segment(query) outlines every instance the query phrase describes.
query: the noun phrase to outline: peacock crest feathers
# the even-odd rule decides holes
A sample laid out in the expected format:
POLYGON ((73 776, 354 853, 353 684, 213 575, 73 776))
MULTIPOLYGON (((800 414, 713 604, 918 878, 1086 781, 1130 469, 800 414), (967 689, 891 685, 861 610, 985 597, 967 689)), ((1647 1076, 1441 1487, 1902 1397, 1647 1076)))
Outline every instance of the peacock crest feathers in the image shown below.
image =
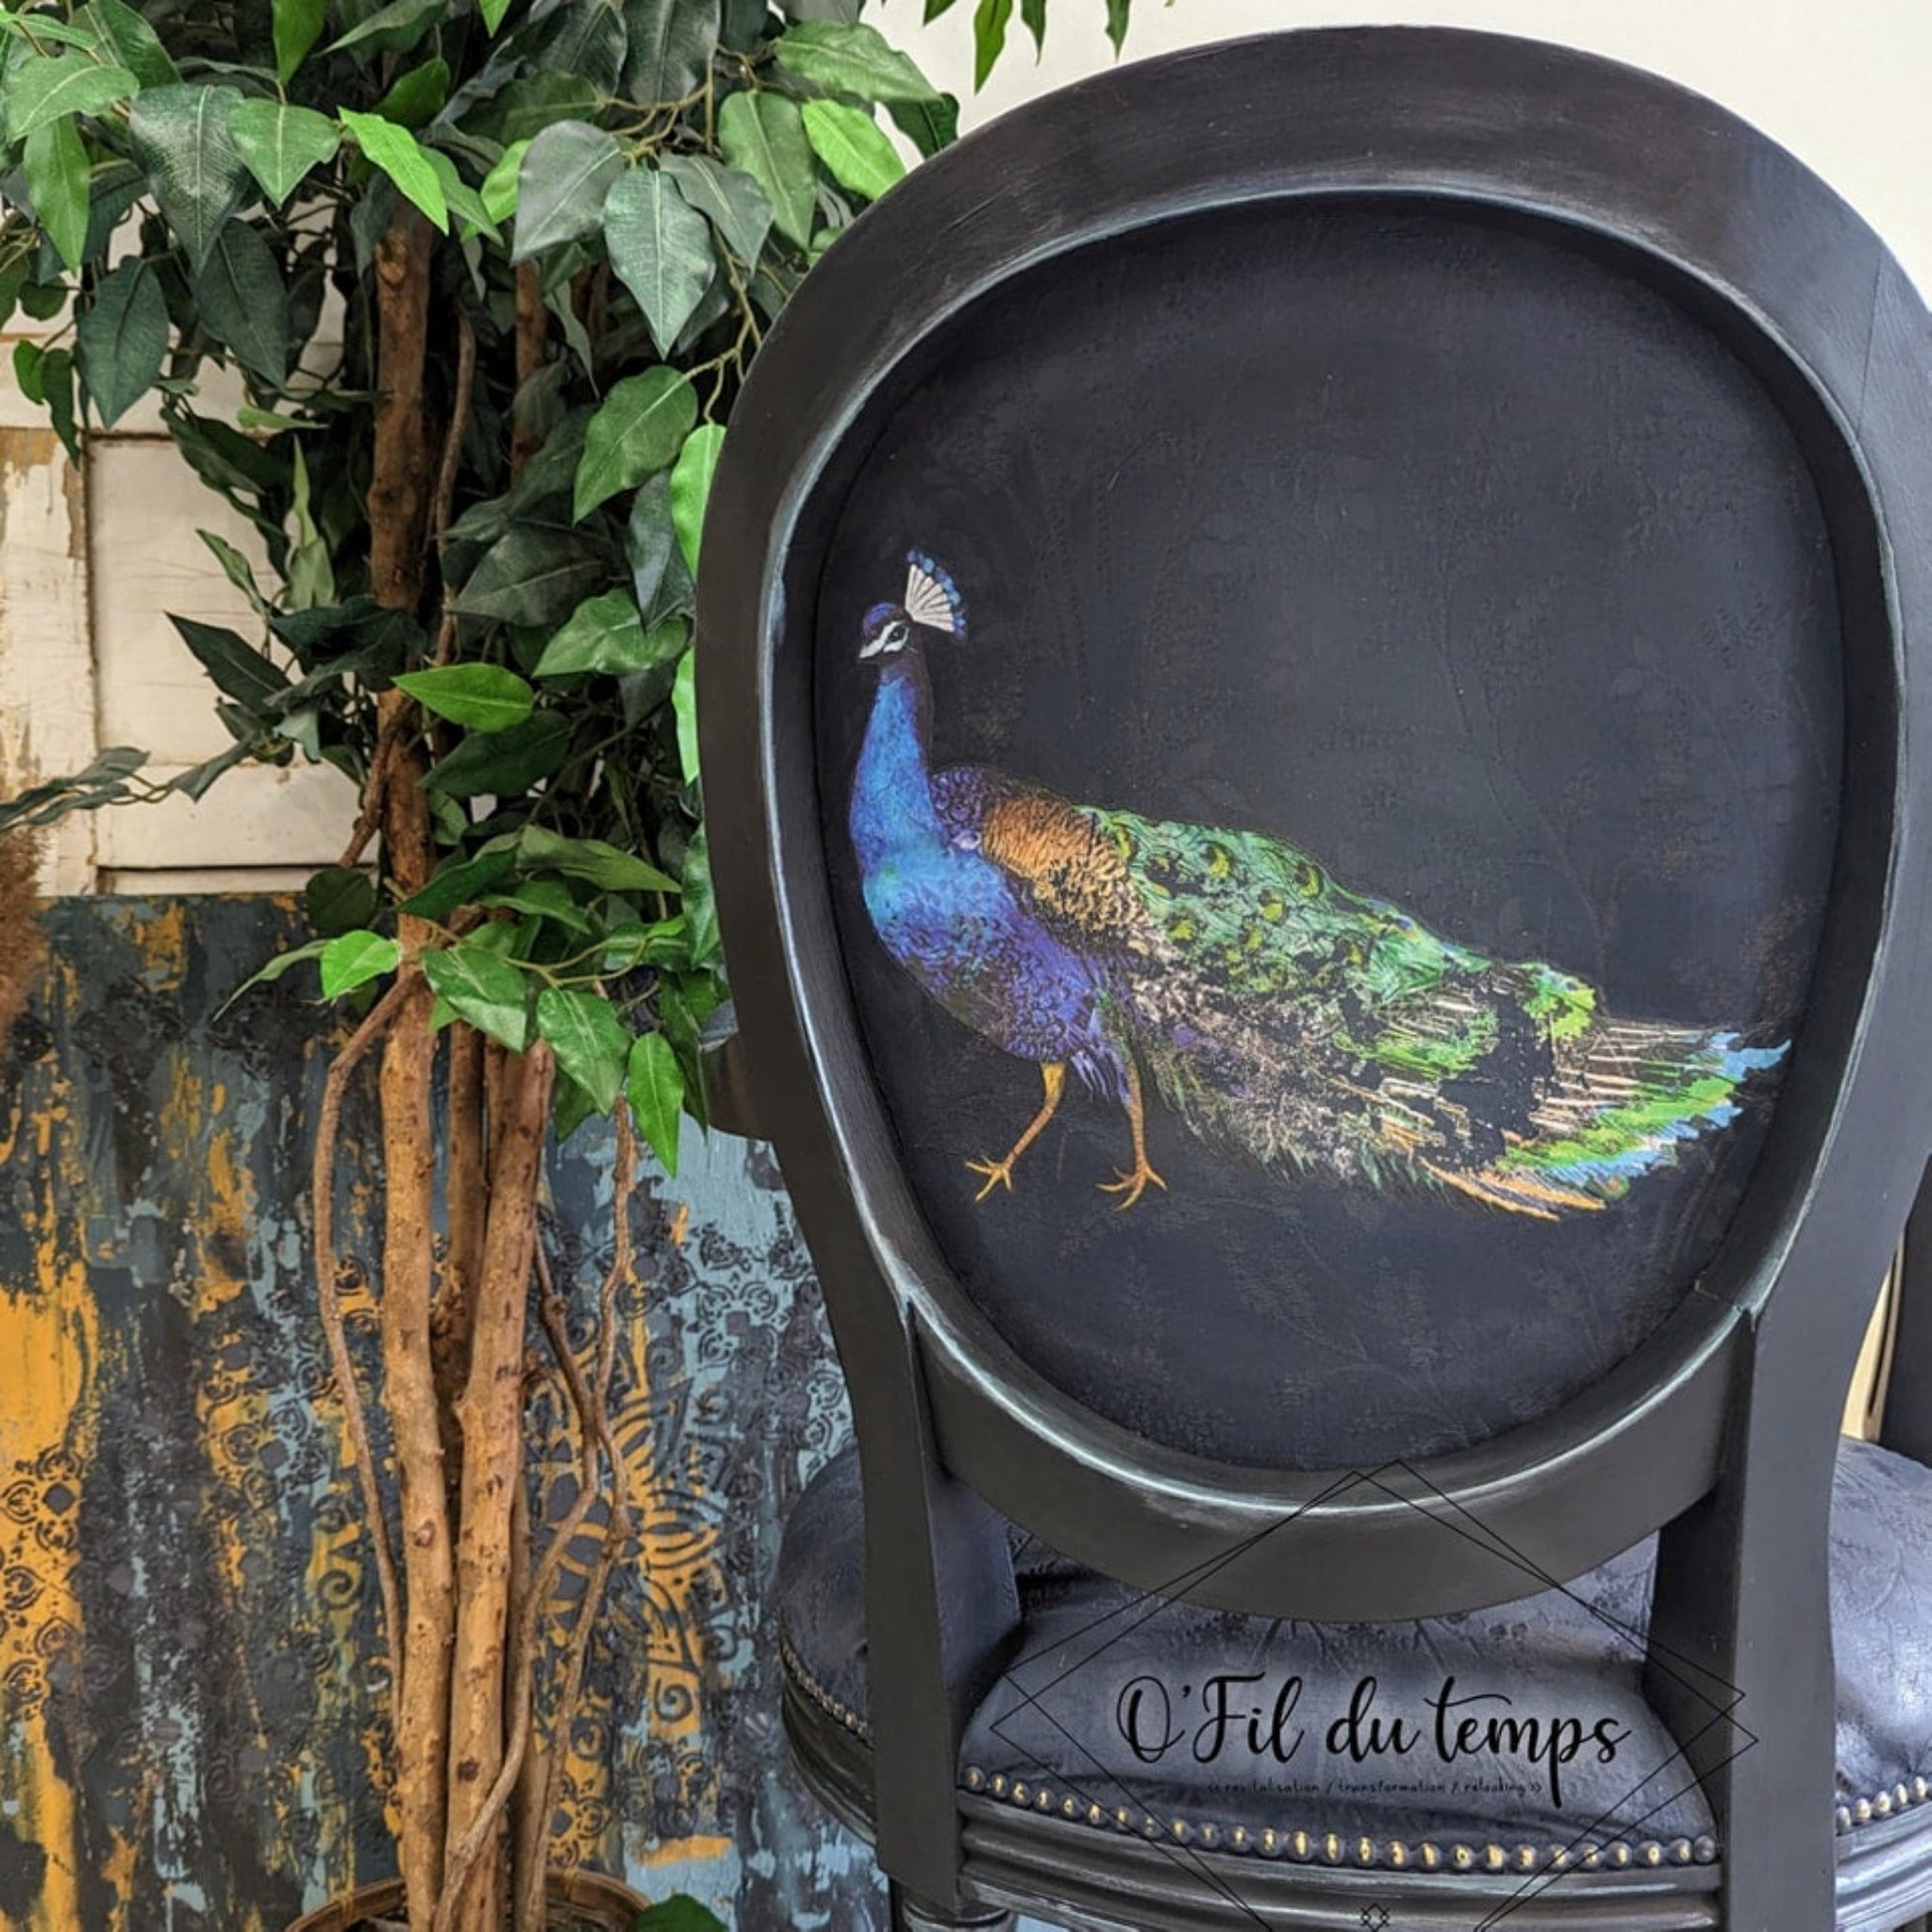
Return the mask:
POLYGON ((908 574, 904 601, 905 612, 917 624, 963 639, 967 631, 966 603, 950 575, 929 556, 916 550, 908 552, 908 574))

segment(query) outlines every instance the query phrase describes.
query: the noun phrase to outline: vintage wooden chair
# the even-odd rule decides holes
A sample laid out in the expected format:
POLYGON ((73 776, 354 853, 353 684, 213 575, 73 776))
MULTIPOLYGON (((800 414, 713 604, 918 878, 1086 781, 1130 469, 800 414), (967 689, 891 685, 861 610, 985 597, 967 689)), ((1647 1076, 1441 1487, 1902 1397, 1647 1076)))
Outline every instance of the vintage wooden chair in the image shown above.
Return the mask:
POLYGON ((858 1431, 795 1511, 778 1581, 790 1736, 809 1784, 876 1846, 900 1925, 978 1925, 1018 1907, 1074 1925, 1881 1928, 1932 1905, 1932 1489, 1924 1384, 1902 1383, 1895 1448, 1839 1441, 1836 1422, 1867 1314, 1932 1140, 1927 988, 1932 325, 1871 230, 1794 159, 1710 102, 1587 55, 1479 34, 1370 28, 1278 35, 1124 68, 1008 116, 918 171, 835 245, 765 344, 731 427, 706 532, 699 682, 714 874, 741 1021, 740 1095, 774 1143, 820 1271, 858 1431))

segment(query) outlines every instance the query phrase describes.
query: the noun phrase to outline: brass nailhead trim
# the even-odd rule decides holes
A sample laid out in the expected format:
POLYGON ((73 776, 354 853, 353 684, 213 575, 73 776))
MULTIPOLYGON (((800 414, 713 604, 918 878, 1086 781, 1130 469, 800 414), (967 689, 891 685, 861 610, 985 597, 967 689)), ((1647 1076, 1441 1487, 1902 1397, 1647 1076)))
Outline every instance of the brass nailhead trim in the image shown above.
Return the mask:
MULTIPOLYGON (((1648 1840, 1634 1854, 1629 1845, 1585 1846, 1574 1857, 1581 1869, 1596 1871, 1605 1863, 1626 1869, 1636 1857, 1651 1867, 1664 1862, 1710 1864, 1720 1857, 1716 1840, 1707 1833, 1692 1840, 1678 1839, 1667 1847, 1648 1840)), ((1841 1834, 1932 1799, 1932 1778, 1917 1774, 1908 1780, 1835 1807, 1835 1829, 1841 1834)), ((788 1634, 780 1630, 779 1646, 783 1669, 808 1699, 846 1730, 869 1744, 872 1733, 868 1720, 825 1691, 805 1666, 788 1634)), ((1382 1845, 1363 1837, 1355 1842, 1356 1862, 1365 1866, 1382 1863, 1403 1870, 1412 1857, 1425 1872, 1438 1870, 1442 1860, 1438 1846, 1425 1842, 1413 1849, 1398 1839, 1382 1845)), ((1256 1846, 1264 1857, 1278 1857, 1285 1846, 1295 1858, 1306 1861, 1314 1855, 1315 1842, 1305 1829, 1285 1836, 1270 1826, 1255 1836, 1241 1825, 1228 1832, 1228 1847, 1240 1853, 1256 1846)), ((1028 1806, 1032 1788, 969 1765, 961 1777, 966 1790, 1028 1806)), ((1524 1872, 1536 1869, 1540 1854, 1526 1843, 1511 1853, 1497 1845, 1486 1846, 1482 1861, 1493 1872, 1511 1862, 1524 1872)), ((1124 1807, 1109 1814, 1094 1804, 1085 1812, 1088 1824, 1133 1829, 1132 1813, 1124 1807)), ((1321 1841, 1324 1856, 1331 1865, 1344 1861, 1341 1837, 1327 1833, 1321 1841)), ((1569 1867, 1573 1854, 1557 1846, 1540 1856, 1550 1871, 1569 1867)), ((1467 1846, 1457 1846, 1450 1855, 1457 1870, 1474 1869, 1474 1856, 1467 1846)), ((1221 1838, 1220 1827, 1208 1824, 1199 1828, 1202 1844, 1212 1847, 1221 1838)), ((1080 1816, 1077 1801, 1069 1796, 1060 1808, 1069 1821, 1080 1816)), ((1037 1802, 1040 1810, 1053 1809, 1051 1790, 1040 1787, 1037 1802)), ((1145 1835, 1161 1836, 1159 1823, 1147 1816, 1140 1828, 1145 1835)), ((1174 1835, 1183 1837, 1191 1828, 1177 1822, 1174 1835)))

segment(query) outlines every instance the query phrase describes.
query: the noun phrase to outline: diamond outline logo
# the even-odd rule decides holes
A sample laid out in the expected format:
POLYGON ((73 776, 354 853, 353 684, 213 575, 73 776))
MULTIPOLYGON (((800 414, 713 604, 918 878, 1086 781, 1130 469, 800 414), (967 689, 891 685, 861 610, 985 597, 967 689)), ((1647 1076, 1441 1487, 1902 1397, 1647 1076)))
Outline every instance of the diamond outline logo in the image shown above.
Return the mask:
MULTIPOLYGON (((1041 1720, 1088 1767, 1088 1783, 1110 1787, 1147 1822, 1139 1837, 1265 1932, 1264 1917, 1241 1896, 1236 1881, 1246 1860, 1204 1854, 1174 1829, 1180 1820, 1159 1820, 1153 1805, 1044 1705, 1050 1691, 1096 1661, 1173 1602, 1184 1602, 1204 1582, 1320 1507, 1365 1486, 1413 1509, 1523 1574, 1525 1596, 1542 1591, 1558 1591, 1641 1658, 1647 1652, 1645 1634, 1603 1611, 1443 1491, 1406 1459, 1393 1457, 1371 1470, 1351 1469, 1282 1518, 1090 1623, 1049 1647, 1056 1653, 1111 1624, 1119 1626, 1035 1688, 1022 1683, 1017 1674, 1044 1658, 1046 1648, 1018 1657, 1003 1671, 987 1701, 1008 1689, 1015 1699, 988 1727, 1032 1773, 1048 1778, 1081 1805, 1116 1814, 1120 1804, 1103 1804, 1067 1762, 1048 1763, 1005 1727, 1023 1713, 1041 1720)), ((1607 1827, 1627 1835, 1700 1784, 1686 1759, 1687 1743, 1681 1742, 1660 1763, 1645 1768, 1628 1789, 1557 1850, 1572 1857, 1607 1827), (1674 1773, 1681 1768, 1683 1779, 1635 1817, 1619 1815, 1654 1780, 1674 1773)), ((1708 1771, 1717 1771, 1760 1741, 1735 1715, 1744 1693, 1702 1664, 1661 1644, 1649 1652, 1653 1663, 1713 1715, 1688 1741, 1699 1745, 1720 1725, 1729 1726, 1729 1737, 1709 1757, 1708 1771)), ((1531 1870, 1509 1894, 1471 1923, 1470 1932, 1488 1932, 1578 1869, 1567 1860, 1561 1869, 1531 1870)), ((1373 1910, 1386 1913, 1375 1932, 1392 1923, 1379 1902, 1362 1909, 1365 1925, 1373 1910)))

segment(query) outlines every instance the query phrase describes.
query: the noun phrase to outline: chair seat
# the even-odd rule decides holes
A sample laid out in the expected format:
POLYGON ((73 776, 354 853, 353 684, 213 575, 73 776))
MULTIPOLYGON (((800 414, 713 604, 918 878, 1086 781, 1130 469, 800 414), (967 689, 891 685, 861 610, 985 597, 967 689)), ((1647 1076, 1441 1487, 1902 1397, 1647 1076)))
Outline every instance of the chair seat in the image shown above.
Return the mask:
MULTIPOLYGON (((1708 1888, 1719 1854, 1708 1807, 1639 1685, 1655 1541, 1640 1545, 1571 1585, 1491 1608, 1395 1624, 1326 1624, 1250 1617, 1150 1597, 1078 1566, 1014 1532, 1022 1631, 1007 1671, 970 1719, 958 1771, 968 1814, 1030 1813, 1068 1824, 1177 1841, 1199 1853, 1413 1871, 1678 1873, 1686 1885, 1708 1888)), ((1839 1459, 1833 1507, 1831 1594, 1838 1672, 1838 1821, 1840 1861, 1883 1847, 1890 1868, 1932 1817, 1932 1472, 1873 1444, 1846 1440, 1839 1459)), ((863 1747, 869 1736, 861 1495, 856 1453, 846 1450, 812 1480, 786 1529, 778 1584, 784 1664, 792 1689, 863 1747)), ((1736 1744, 1748 1742, 1749 1710, 1738 1707, 1736 1744)))

